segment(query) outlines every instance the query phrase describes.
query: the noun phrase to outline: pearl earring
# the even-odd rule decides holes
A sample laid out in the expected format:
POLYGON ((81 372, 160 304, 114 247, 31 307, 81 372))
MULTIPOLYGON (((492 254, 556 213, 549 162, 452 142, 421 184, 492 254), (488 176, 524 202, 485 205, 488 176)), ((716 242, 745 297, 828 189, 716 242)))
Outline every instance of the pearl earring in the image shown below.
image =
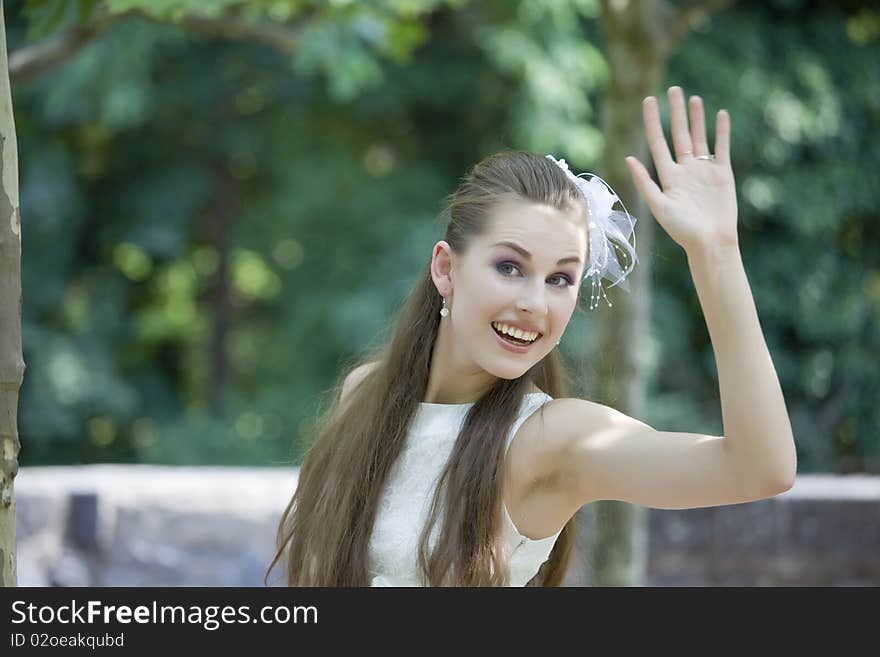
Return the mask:
POLYGON ((440 311, 441 318, 442 317, 447 317, 449 314, 449 310, 446 306, 446 299, 444 296, 442 299, 443 307, 440 311))

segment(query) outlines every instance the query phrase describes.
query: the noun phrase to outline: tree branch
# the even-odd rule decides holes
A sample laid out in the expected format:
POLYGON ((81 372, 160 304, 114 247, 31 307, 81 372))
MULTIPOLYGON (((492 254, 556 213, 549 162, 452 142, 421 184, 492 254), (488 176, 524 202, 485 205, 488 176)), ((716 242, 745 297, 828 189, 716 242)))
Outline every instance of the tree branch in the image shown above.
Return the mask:
MULTIPOLYGON (((103 14, 97 17, 88 25, 75 27, 63 33, 17 50, 9 55, 9 73, 13 83, 25 82, 45 73, 66 60, 103 33, 114 23, 124 18, 135 16, 156 21, 160 20, 138 8, 117 14, 103 14)), ((185 31, 213 38, 252 43, 269 47, 286 55, 292 54, 297 47, 302 32, 315 18, 316 14, 306 15, 296 26, 266 23, 253 24, 242 21, 235 12, 222 17, 214 18, 191 16, 184 18, 179 24, 185 31)))
POLYGON ((301 23, 294 27, 268 23, 256 24, 245 23, 233 17, 209 18, 192 16, 184 19, 181 24, 186 30, 206 36, 235 41, 247 42, 267 46, 286 55, 292 54, 298 45, 300 36, 306 26, 313 19, 307 18, 301 23))
POLYGON ((66 60, 104 32, 114 23, 127 14, 116 14, 114 15, 101 15, 88 25, 75 27, 61 34, 52 36, 31 45, 21 48, 10 54, 8 59, 10 80, 14 85, 37 77, 66 60))

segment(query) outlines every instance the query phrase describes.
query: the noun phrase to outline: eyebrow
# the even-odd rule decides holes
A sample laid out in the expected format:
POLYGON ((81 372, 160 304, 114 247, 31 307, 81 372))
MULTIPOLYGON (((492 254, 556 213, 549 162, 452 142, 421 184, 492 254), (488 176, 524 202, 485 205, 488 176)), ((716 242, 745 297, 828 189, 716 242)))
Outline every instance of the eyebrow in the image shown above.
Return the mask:
MULTIPOLYGON (((530 260, 532 255, 523 247, 513 242, 507 241, 501 241, 493 244, 492 246, 506 246, 520 253, 525 259, 530 260)), ((575 255, 558 260, 557 263, 559 265, 571 262, 580 263, 581 259, 575 255)))

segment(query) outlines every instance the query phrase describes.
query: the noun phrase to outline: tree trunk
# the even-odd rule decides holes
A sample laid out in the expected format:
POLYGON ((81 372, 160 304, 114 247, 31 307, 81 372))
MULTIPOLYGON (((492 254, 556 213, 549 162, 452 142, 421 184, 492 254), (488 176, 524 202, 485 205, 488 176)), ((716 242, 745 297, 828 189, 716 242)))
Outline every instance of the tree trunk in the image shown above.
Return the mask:
MULTIPOLYGON (((635 188, 624 158, 633 154, 650 168, 651 160, 644 134, 641 103, 646 96, 659 94, 672 48, 694 23, 731 4, 731 0, 705 0, 673 6, 664 0, 622 3, 603 0, 600 18, 606 59, 610 68, 610 85, 600 107, 601 129, 606 141, 602 163, 603 176, 625 203, 631 214, 639 220, 636 226, 636 245, 639 262, 630 276, 632 293, 610 294, 614 310, 601 306, 595 311, 600 334, 597 388, 605 403, 638 418, 644 411, 645 384, 652 276, 652 258, 655 224, 647 206, 635 188)), ((648 553, 648 509, 617 501, 599 501, 583 509, 581 525, 586 528, 579 550, 586 555, 591 586, 638 586, 644 583, 648 553)))
MULTIPOLYGON (((605 178, 638 220, 635 233, 638 262, 630 277, 632 294, 620 293, 613 296, 613 312, 603 313, 598 317, 601 335, 599 353, 607 355, 599 362, 599 389, 606 403, 635 418, 643 413, 646 362, 644 348, 647 343, 650 315, 651 258, 654 224, 647 207, 635 188, 624 161, 627 155, 634 154, 643 162, 649 162, 641 117, 641 101, 646 95, 654 94, 661 83, 665 65, 661 45, 662 34, 654 31, 662 22, 657 15, 662 6, 654 2, 618 4, 604 2, 601 18, 607 60, 611 69, 610 86, 600 106, 601 129, 606 141, 602 164, 605 178)), ((596 586, 637 586, 644 581, 647 562, 647 508, 616 501, 601 501, 592 505, 592 543, 589 548, 592 584, 596 586)))
POLYGON ((18 398, 25 368, 22 350, 21 327, 21 241, 19 205, 17 141, 15 131, 7 56, 4 9, 0 3, 0 139, 2 151, 2 176, 0 194, 0 450, 0 566, 0 586, 9 587, 16 586, 15 514, 14 479, 17 473, 20 446, 17 425, 18 398))
MULTIPOLYGON (((638 220, 635 231, 638 263, 629 278, 632 292, 609 295, 614 308, 608 308, 603 299, 595 312, 600 338, 598 370, 600 401, 637 418, 643 413, 646 363, 644 347, 647 343, 649 325, 654 223, 629 174, 624 158, 631 153, 647 164, 650 160, 643 132, 640 103, 644 97, 656 93, 664 75, 667 47, 663 15, 668 11, 664 2, 615 3, 605 1, 602 6, 601 25, 610 72, 610 86, 600 105, 600 125, 606 141, 602 161, 603 176, 638 220)), ((644 581, 647 562, 647 508, 616 501, 599 501, 585 509, 591 516, 586 524, 590 528, 585 549, 590 567, 590 584, 596 586, 638 586, 644 581)))

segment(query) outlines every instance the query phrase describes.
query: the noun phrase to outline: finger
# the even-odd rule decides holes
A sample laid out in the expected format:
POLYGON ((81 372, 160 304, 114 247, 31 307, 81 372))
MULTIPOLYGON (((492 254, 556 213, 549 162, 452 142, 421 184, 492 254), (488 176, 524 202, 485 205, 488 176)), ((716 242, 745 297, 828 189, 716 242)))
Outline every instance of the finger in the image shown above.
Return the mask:
POLYGON ((704 109, 702 99, 698 96, 691 96, 689 103, 690 107, 690 115, 691 135, 694 153, 695 156, 710 154, 707 140, 704 109))
POLYGON ((645 167, 638 159, 633 156, 627 156, 625 160, 634 180, 635 185, 640 193, 645 199, 655 216, 657 214, 656 210, 660 207, 664 200, 664 194, 652 179, 649 173, 645 167))
POLYGON ((729 113, 722 109, 717 113, 716 124, 715 149, 716 160, 729 165, 730 159, 730 134, 731 126, 729 113))
POLYGON ((682 162, 685 158, 693 156, 693 147, 689 130, 683 90, 678 86, 672 86, 667 90, 670 112, 670 121, 671 133, 677 162, 682 162))
POLYGON ((656 97, 649 96, 644 99, 642 104, 644 125, 648 144, 654 164, 661 182, 663 184, 665 174, 674 163, 668 147, 660 120, 658 103, 656 97))

